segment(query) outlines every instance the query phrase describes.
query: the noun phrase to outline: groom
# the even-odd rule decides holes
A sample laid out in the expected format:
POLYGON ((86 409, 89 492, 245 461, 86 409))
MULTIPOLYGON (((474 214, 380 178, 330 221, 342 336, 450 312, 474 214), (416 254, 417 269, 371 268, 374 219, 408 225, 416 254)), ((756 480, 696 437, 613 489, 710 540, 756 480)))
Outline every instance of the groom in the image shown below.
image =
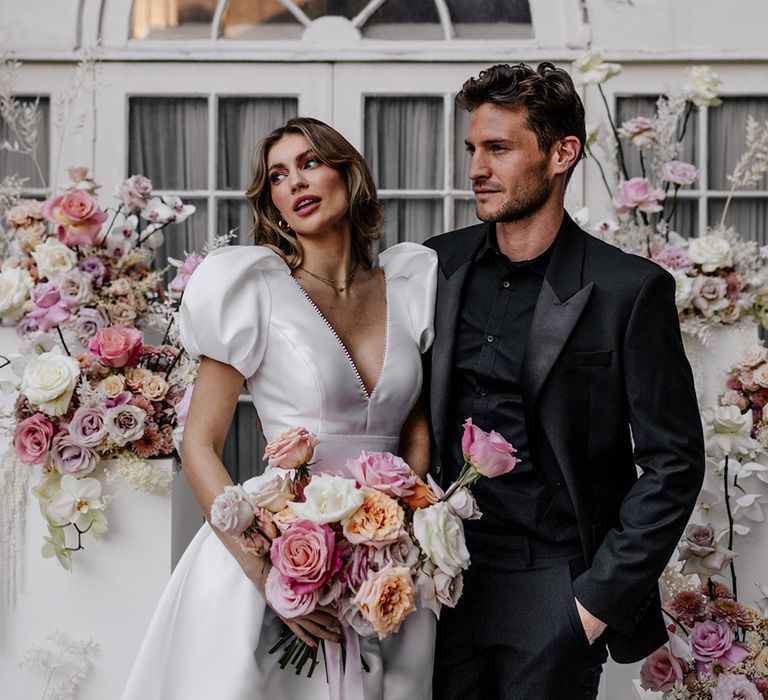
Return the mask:
POLYGON ((517 448, 521 461, 511 473, 493 480, 482 479, 473 487, 483 518, 465 523, 472 564, 464 576, 464 592, 455 610, 444 609, 438 627, 434 685, 435 700, 574 700, 595 698, 607 649, 618 663, 640 660, 667 640, 656 583, 688 520, 704 475, 703 441, 693 382, 680 337, 673 278, 654 263, 625 253, 584 233, 564 211, 564 190, 585 146, 584 108, 567 73, 547 62, 536 67, 496 65, 467 80, 456 100, 472 114, 466 140, 479 224, 432 238, 425 244, 439 252, 438 296, 429 390, 434 445, 432 472, 444 485, 455 479, 463 462, 460 443, 465 418, 486 430, 495 429, 517 448))

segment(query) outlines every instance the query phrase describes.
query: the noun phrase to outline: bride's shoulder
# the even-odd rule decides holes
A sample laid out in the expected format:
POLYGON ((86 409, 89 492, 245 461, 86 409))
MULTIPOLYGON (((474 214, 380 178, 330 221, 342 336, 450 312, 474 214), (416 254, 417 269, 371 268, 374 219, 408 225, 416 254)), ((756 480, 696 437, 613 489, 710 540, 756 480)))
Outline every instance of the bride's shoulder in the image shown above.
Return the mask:
MULTIPOLYGON (((210 251, 192 275, 192 279, 208 278, 213 275, 222 282, 232 282, 233 278, 255 271, 265 272, 270 271, 289 273, 289 267, 280 255, 270 248, 259 245, 233 245, 220 247, 210 251), (227 275, 223 279, 219 276, 222 271, 226 271, 227 275)), ((208 283, 214 279, 207 279, 208 283)))
POLYGON ((392 246, 379 254, 379 264, 383 269, 387 278, 402 277, 413 279, 423 279, 435 274, 437 266, 437 252, 418 243, 404 242, 392 246))

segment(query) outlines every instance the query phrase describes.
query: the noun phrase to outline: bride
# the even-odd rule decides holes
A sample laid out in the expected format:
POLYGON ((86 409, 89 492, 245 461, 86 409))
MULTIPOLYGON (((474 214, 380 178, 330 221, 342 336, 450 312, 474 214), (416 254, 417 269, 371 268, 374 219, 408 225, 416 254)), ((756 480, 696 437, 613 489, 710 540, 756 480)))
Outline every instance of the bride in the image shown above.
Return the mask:
MULTIPOLYGON (((423 477, 427 471, 429 444, 426 414, 418 400, 422 380, 421 357, 432 341, 436 266, 435 252, 413 243, 399 244, 379 255, 380 268, 372 265, 372 243, 380 234, 382 215, 369 169, 360 154, 337 132, 318 120, 296 117, 264 139, 257 155, 255 178, 247 194, 254 210, 256 246, 228 246, 212 251, 195 272, 184 295, 180 316, 182 342, 190 355, 202 358, 184 434, 182 460, 185 474, 207 518, 213 499, 232 483, 220 457, 244 378, 268 440, 293 427, 304 426, 320 438, 312 470, 344 473, 346 460, 359 456, 361 450, 397 452, 423 477)), ((322 638, 328 648, 340 641, 342 632, 335 617, 323 611, 284 621, 265 603, 264 584, 268 570, 262 559, 243 553, 233 538, 204 523, 173 573, 154 615, 123 694, 123 700, 321 700, 330 696, 326 673, 318 668, 310 679, 278 666, 278 654, 268 654, 286 626, 313 646, 322 638)), ((360 671, 358 658, 348 658, 343 687, 345 700, 425 700, 430 699, 435 615, 421 609, 407 618, 399 633, 380 641, 375 637, 358 640, 369 671, 360 671)))

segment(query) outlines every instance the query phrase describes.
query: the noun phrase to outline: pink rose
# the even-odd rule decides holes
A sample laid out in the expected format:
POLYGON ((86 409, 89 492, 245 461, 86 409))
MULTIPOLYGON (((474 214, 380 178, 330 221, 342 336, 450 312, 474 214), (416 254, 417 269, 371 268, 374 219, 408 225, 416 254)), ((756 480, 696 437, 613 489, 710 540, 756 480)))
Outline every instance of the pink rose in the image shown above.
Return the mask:
POLYGON ((178 426, 183 426, 185 423, 188 415, 192 393, 194 389, 194 384, 187 386, 181 399, 175 406, 176 420, 178 426))
POLYGON ((314 589, 300 593, 294 590, 290 580, 273 567, 268 574, 265 587, 266 600, 278 615, 288 619, 306 615, 314 611, 317 604, 318 590, 314 589))
POLYGON ((684 249, 670 244, 665 244, 662 248, 654 252, 651 259, 658 264, 670 270, 680 270, 687 272, 691 270, 693 266, 684 249))
POLYGON ((395 498, 412 495, 417 479, 415 474, 404 460, 388 452, 369 452, 363 451, 357 459, 347 461, 346 466, 350 473, 361 486, 367 486, 383 492, 395 498))
POLYGON ((94 450, 79 443, 75 437, 66 432, 60 434, 53 438, 51 450, 51 456, 54 468, 62 475, 69 475, 80 478, 92 472, 95 468, 99 461, 99 456, 94 450))
POLYGON ((319 588, 342 567, 341 551, 335 547, 335 534, 328 525, 320 525, 308 520, 298 520, 282 535, 273 540, 271 552, 271 558, 274 568, 291 580, 295 593, 305 593, 319 588))
POLYGON ((61 298, 58 285, 50 282, 46 282, 37 285, 32 291, 30 295, 32 301, 37 307, 47 309, 59 303, 61 298))
POLYGON ((211 506, 210 513, 211 524, 219 530, 238 537, 253 524, 255 518, 253 509, 242 486, 238 485, 227 485, 223 492, 216 496, 211 506))
POLYGON ((675 160, 663 163, 661 175, 662 180, 678 185, 689 185, 696 181, 699 176, 700 172, 694 165, 675 160))
POLYGON ((686 662, 673 655, 667 644, 658 649, 645 659, 640 670, 640 676, 641 686, 646 690, 657 692, 668 692, 677 683, 681 681, 687 670, 686 662))
POLYGON ((725 309, 729 306, 730 302, 727 297, 727 284, 726 280, 720 277, 709 277, 700 275, 694 279, 693 290, 693 306, 700 311, 705 317, 710 318, 717 312, 725 309))
POLYGON ((617 130, 620 135, 624 137, 633 145, 641 150, 649 148, 654 145, 656 138, 654 120, 647 117, 639 116, 622 123, 621 127, 617 130))
POLYGON ((343 541, 340 545, 343 552, 343 576, 348 587, 353 591, 357 591, 364 581, 368 578, 369 568, 368 562, 369 550, 367 546, 353 545, 343 541))
POLYGON ((711 621, 706 621, 696 625, 690 635, 691 653, 696 662, 697 673, 710 673, 716 663, 726 670, 730 669, 749 655, 748 651, 743 647, 734 644, 734 638, 733 631, 727 623, 719 623, 711 621))
POLYGON ((88 447, 95 447, 99 445, 107 435, 106 420, 106 409, 100 405, 94 405, 92 406, 80 406, 76 411, 68 427, 70 434, 82 445, 88 447))
POLYGON ((191 276, 194 271, 200 264, 203 260, 203 256, 195 252, 191 253, 187 253, 184 261, 169 257, 168 262, 178 269, 176 276, 170 283, 169 288, 173 291, 180 292, 184 291, 191 276))
POLYGON ((268 443, 266 447, 264 458, 268 460, 268 466, 274 468, 295 469, 310 462, 314 453, 314 449, 320 442, 316 436, 303 427, 298 427, 280 434, 268 443))
POLYGON ((403 567, 388 567, 376 572, 371 572, 368 579, 361 586, 353 601, 381 639, 392 633, 397 632, 407 615, 415 610, 414 598, 415 591, 410 569, 403 567))
POLYGON ((653 189, 646 178, 636 177, 620 183, 620 192, 613 200, 614 205, 619 213, 625 213, 635 208, 648 213, 660 212, 664 208, 657 202, 666 198, 663 189, 653 189))
POLYGON ((76 189, 52 198, 44 202, 43 213, 46 219, 55 225, 60 241, 70 247, 80 245, 94 245, 102 224, 107 218, 107 214, 99 208, 98 201, 84 190, 76 189))
POLYGON ((512 470, 520 460, 515 457, 516 451, 501 435, 493 430, 489 433, 484 431, 472 423, 472 419, 468 418, 464 424, 464 432, 462 438, 462 451, 465 458, 481 475, 492 478, 505 474, 512 470))
POLYGON ((29 465, 42 463, 47 459, 54 432, 54 426, 42 413, 36 413, 18 424, 14 430, 13 443, 17 458, 23 463, 29 465))
POLYGON ((119 326, 114 326, 101 329, 89 340, 88 350, 104 364, 110 367, 121 367, 134 364, 137 360, 142 350, 142 333, 136 329, 119 326))
POLYGON ((758 687, 744 676, 737 674, 722 673, 717 678, 717 684, 712 695, 712 700, 763 700, 764 696, 758 687))

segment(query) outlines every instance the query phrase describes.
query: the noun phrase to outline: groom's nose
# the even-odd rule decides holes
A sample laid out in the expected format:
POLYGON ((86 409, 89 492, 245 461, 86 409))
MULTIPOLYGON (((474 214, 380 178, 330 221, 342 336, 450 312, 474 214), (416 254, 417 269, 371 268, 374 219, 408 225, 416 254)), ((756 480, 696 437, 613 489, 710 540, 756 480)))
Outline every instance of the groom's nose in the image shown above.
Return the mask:
POLYGON ((474 183, 478 180, 488 179, 491 175, 491 170, 485 157, 476 150, 470 157, 469 172, 469 179, 474 183))

